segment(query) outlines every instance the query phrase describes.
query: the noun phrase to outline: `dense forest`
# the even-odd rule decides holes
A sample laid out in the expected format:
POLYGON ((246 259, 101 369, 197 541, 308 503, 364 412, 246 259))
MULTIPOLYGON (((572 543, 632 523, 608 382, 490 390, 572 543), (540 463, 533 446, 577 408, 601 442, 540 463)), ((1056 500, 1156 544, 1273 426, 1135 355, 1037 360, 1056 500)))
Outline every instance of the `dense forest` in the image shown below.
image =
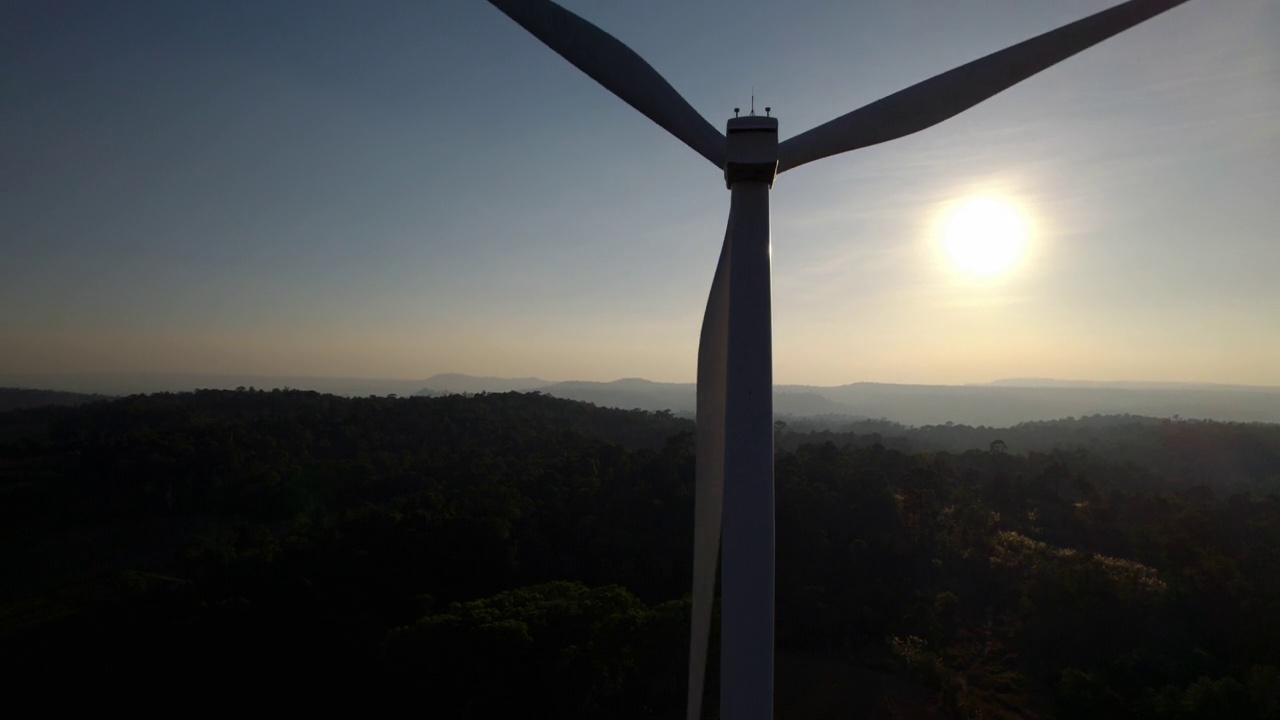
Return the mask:
MULTIPOLYGON (((247 390, 130 396, 73 406, 0 411, 0 658, 7 678, 4 707, 51 711, 71 703, 217 718, 274 710, 458 717, 680 718, 685 688, 693 512, 693 424, 668 413, 612 410, 538 394, 346 398, 309 392, 247 390)), ((997 429, 950 426, 911 429, 882 422, 835 428, 778 422, 777 716, 781 718, 1280 718, 1280 426, 1099 416, 997 429)), ((712 667, 707 709, 714 718, 718 688, 712 667)))

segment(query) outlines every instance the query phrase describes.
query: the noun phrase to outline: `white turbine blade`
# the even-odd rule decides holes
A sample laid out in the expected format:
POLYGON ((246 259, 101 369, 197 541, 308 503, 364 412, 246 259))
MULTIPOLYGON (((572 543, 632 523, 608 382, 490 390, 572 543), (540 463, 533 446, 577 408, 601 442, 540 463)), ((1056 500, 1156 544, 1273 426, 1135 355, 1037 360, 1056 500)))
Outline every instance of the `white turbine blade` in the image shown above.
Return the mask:
POLYGON ((552 49, 604 87, 719 167, 724 165, 725 137, 693 108, 662 76, 630 48, 596 26, 549 0, 489 0, 492 4, 552 49))
POLYGON ((771 261, 769 219, 769 183, 762 181, 737 181, 731 188, 730 230, 732 251, 729 264, 728 341, 725 387, 724 476, 720 573, 721 683, 721 717, 734 720, 773 720, 773 693, 775 532, 771 322, 771 261))
POLYGON ((720 549, 723 495, 727 357, 728 343, 729 274, 732 226, 727 230, 705 311, 699 346, 697 369, 695 521, 687 720, 699 720, 703 697, 718 555, 720 549))
POLYGON ((946 72, 879 100, 780 143, 778 173, 829 156, 888 141, 923 130, 958 114, 1018 83, 1106 39, 1186 2, 1188 0, 1130 0, 1121 4, 946 72))

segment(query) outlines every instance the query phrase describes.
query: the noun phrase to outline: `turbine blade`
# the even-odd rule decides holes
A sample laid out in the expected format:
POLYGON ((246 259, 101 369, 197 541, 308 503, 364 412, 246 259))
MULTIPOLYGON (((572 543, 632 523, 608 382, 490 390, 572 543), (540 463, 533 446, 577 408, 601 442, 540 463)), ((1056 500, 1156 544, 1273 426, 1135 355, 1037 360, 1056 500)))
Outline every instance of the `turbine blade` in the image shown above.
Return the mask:
POLYGON ((1130 0, 1116 6, 938 75, 786 140, 779 145, 779 172, 822 158, 899 138, 933 126, 1106 39, 1182 4, 1188 0, 1130 0))
POLYGON ((489 0, 492 4, 548 46, 601 85, 719 167, 724 167, 726 138, 693 108, 664 78, 637 54, 615 38, 589 22, 549 0, 489 0))
POLYGON ((702 705, 718 555, 720 549, 723 495, 729 308, 729 280, 732 225, 727 230, 705 311, 699 346, 697 370, 695 524, 687 720, 698 720, 702 705))
POLYGON ((771 259, 769 217, 769 184, 763 181, 738 181, 731 188, 730 218, 732 251, 729 265, 728 334, 725 404, 723 491, 720 573, 720 716, 737 720, 773 720, 774 702, 775 496, 772 397, 771 259))

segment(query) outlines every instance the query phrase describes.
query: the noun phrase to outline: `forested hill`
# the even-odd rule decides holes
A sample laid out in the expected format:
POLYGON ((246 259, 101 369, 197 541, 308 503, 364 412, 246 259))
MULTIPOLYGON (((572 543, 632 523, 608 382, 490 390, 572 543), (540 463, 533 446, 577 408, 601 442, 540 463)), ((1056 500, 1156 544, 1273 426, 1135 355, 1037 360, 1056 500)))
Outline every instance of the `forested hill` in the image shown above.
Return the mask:
MULTIPOLYGON (((829 442, 839 445, 865 446, 878 443, 909 453, 932 452, 962 453, 970 450, 997 447, 1009 453, 1077 453, 1083 462, 1102 461, 1115 465, 1130 465, 1148 473, 1149 489, 1170 491, 1204 483, 1221 492, 1252 490, 1264 493, 1280 490, 1280 424, 1222 422, 1122 415, 1097 415, 1085 417, 1021 423, 1010 427, 978 427, 953 423, 912 427, 881 420, 857 420, 829 416, 781 421, 777 435, 779 447, 792 450, 806 444, 829 442)), ((1141 473, 1128 469, 1127 483, 1133 487, 1141 473)))
MULTIPOLYGON (((38 707, 44 715, 87 696, 98 706, 214 717, 342 710, 365 716, 430 713, 464 717, 681 718, 686 668, 693 484, 693 425, 667 413, 609 410, 537 394, 349 399, 298 391, 207 391, 0 412, 0 662, 7 672, 6 707, 38 707)), ((906 434, 811 434, 794 424, 778 428, 778 718, 1280 718, 1280 493, 1265 472, 1247 489, 1191 466, 1178 479, 1091 448, 1025 451, 1017 435, 922 452, 906 434)), ((1181 447, 1188 457, 1243 457, 1272 436, 1253 426, 1193 426, 1184 439, 1145 449, 1153 459, 1181 447)), ((1150 443, 1170 431, 1163 422, 1143 420, 1093 429, 1121 445, 1150 443)), ((718 691, 713 659, 709 709, 718 691)))
POLYGON ((497 440, 513 440, 523 435, 526 442, 562 432, 580 433, 631 447, 660 445, 673 434, 694 429, 691 421, 674 417, 670 412, 622 411, 534 393, 509 393, 460 396, 398 398, 394 396, 351 398, 308 391, 265 390, 203 390, 192 392, 137 395, 82 408, 38 407, 20 413, 0 414, 0 439, 10 426, 45 422, 55 442, 78 442, 83 435, 106 431, 115 436, 147 431, 175 438, 207 439, 215 435, 234 441, 269 430, 282 433, 277 439, 307 444, 319 440, 318 448, 337 452, 335 433, 362 436, 366 443, 377 446, 407 442, 432 446, 462 443, 457 447, 488 446, 497 440))
POLYGON ((100 400, 108 399, 108 396, 102 395, 46 390, 0 387, 0 412, 16 409, 46 406, 72 406, 100 400))

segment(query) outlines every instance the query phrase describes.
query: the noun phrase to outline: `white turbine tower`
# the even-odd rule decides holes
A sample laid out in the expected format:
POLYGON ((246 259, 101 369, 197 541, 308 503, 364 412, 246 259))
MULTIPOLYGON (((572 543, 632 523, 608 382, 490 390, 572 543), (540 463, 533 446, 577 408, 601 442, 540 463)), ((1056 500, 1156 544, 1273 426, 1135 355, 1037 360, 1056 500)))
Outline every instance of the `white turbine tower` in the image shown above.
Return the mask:
POLYGON ((496 7, 575 66, 721 169, 732 196, 728 224, 703 321, 697 364, 697 456, 693 598, 687 715, 693 720, 700 714, 717 558, 721 561, 721 715, 724 720, 764 719, 773 717, 774 579, 774 516, 769 191, 777 174, 818 159, 899 138, 944 121, 1047 68, 1106 39, 1181 4, 1188 0, 1131 0, 941 74, 779 143, 776 117, 731 117, 723 135, 705 120, 644 60, 609 34, 549 0, 489 0, 496 7))

